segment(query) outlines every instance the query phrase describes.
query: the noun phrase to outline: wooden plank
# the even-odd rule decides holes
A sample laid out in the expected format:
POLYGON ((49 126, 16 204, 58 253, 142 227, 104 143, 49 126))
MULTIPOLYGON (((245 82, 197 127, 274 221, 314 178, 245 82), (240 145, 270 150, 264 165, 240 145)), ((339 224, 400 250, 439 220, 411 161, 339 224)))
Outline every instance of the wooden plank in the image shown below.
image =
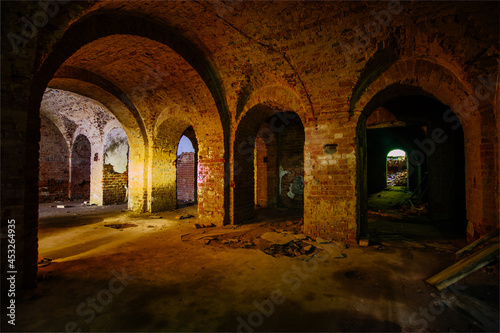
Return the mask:
POLYGON ((457 294, 444 291, 439 295, 431 294, 432 296, 467 320, 486 332, 499 332, 499 315, 498 310, 490 306, 486 303, 472 296, 462 293, 457 294))
POLYGON ((492 241, 499 236, 499 228, 497 228, 497 229, 489 233, 475 241, 458 251, 456 253, 457 256, 461 256, 468 253, 472 251, 479 246, 487 242, 492 241))
POLYGON ((465 258, 430 278, 426 280, 427 283, 434 286, 438 289, 441 290, 445 288, 477 270, 494 261, 499 255, 500 244, 496 242, 472 255, 469 257, 465 258))

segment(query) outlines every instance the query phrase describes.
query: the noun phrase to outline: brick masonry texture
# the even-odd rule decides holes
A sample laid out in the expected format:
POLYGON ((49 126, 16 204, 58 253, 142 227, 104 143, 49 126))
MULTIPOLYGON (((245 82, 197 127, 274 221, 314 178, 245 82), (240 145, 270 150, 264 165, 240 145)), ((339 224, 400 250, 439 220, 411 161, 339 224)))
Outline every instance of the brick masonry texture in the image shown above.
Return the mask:
MULTIPOLYGON (((36 281, 38 185, 40 157, 45 153, 39 149, 41 129, 47 128, 40 120, 39 114, 47 116, 42 98, 56 99, 54 90, 72 92, 96 101, 126 132, 130 147, 128 168, 129 208, 139 212, 169 210, 176 205, 176 149, 179 138, 190 127, 195 135, 198 147, 197 195, 199 216, 216 224, 239 223, 252 217, 255 205, 274 205, 275 190, 269 187, 280 167, 268 164, 268 191, 255 190, 254 169, 261 178, 263 146, 258 143, 256 168, 254 162, 256 133, 275 114, 298 114, 304 137, 294 133, 295 141, 288 141, 290 165, 280 190, 287 193, 292 178, 304 176, 303 209, 305 233, 354 244, 366 231, 366 119, 375 111, 379 121, 396 121, 379 109, 400 96, 418 95, 435 99, 452 110, 462 124, 464 141, 466 230, 468 240, 473 240, 499 225, 499 77, 498 72, 499 2, 437 2, 237 1, 233 2, 127 1, 73 2, 58 5, 59 11, 33 34, 22 34, 24 16, 30 20, 41 8, 38 2, 2 2, 2 188, 2 217, 16 218, 19 238, 25 240, 18 250, 25 286, 33 285, 36 281)), ((86 134, 91 144, 91 184, 102 184, 104 164, 99 150, 92 149, 106 133, 86 134), (93 163, 96 152, 99 164, 93 163)), ((66 130, 52 119, 71 146, 79 130, 69 123, 66 130), (70 141, 67 130, 74 131, 70 141)), ((102 202, 102 190, 93 191, 91 186, 91 200, 102 202)), ((266 144, 268 161, 273 159, 273 145, 266 144)))
POLYGON ((177 200, 188 202, 195 202, 196 184, 197 179, 196 174, 195 157, 195 153, 189 152, 187 153, 182 153, 177 159, 177 171, 177 181, 176 179, 177 187, 177 200))
POLYGON ((120 173, 115 172, 112 165, 108 164, 105 164, 103 174, 103 204, 106 205, 118 203, 123 203, 127 201, 128 174, 127 171, 120 173))
POLYGON ((61 132, 54 123, 45 116, 41 116, 41 126, 40 130, 41 134, 40 146, 39 199, 40 202, 50 202, 58 200, 68 200, 69 196, 69 148, 67 143, 61 132))

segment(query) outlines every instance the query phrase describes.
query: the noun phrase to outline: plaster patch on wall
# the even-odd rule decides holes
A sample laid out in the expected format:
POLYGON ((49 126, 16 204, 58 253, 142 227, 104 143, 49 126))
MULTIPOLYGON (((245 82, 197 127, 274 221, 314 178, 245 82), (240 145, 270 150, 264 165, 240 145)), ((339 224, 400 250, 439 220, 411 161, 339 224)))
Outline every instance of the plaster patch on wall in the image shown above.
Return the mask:
POLYGON ((117 173, 122 173, 127 170, 128 160, 128 153, 129 149, 128 140, 126 134, 123 129, 119 128, 115 128, 108 133, 105 140, 104 152, 105 152, 104 158, 105 164, 109 164, 113 166, 113 171, 117 173))

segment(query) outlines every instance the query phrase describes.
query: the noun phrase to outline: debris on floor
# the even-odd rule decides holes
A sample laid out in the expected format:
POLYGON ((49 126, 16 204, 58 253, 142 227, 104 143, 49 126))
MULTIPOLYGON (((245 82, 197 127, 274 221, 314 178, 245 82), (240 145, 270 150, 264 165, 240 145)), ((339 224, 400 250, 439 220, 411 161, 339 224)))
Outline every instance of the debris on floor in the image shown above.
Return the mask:
POLYGON ((415 215, 419 216, 427 214, 429 212, 428 207, 428 203, 422 202, 419 203, 415 202, 415 203, 410 200, 407 201, 397 206, 398 211, 404 214, 405 215, 415 215))
POLYGON ((180 215, 176 216, 176 219, 180 220, 183 219, 187 219, 195 217, 194 215, 188 214, 182 214, 184 215, 180 215))
POLYGON ((457 257, 463 256, 463 255, 473 251, 478 248, 484 245, 494 242, 498 242, 499 240, 499 236, 500 228, 498 228, 493 231, 489 233, 456 252, 457 257))
POLYGON ((278 244, 276 243, 267 248, 261 251, 265 253, 274 257, 280 257, 284 256, 291 257, 296 257, 304 255, 309 255, 320 250, 308 243, 301 240, 293 240, 289 242, 284 244, 278 244))
POLYGON ((136 224, 128 223, 116 223, 112 224, 105 224, 104 227, 107 227, 119 230, 132 227, 137 227, 137 225, 136 224))
MULTIPOLYGON (((499 254, 500 244, 497 237, 496 241, 488 243, 478 251, 472 254, 426 280, 427 283, 434 286, 439 290, 441 290, 449 286, 472 273, 489 264, 497 260, 498 260, 499 254)), ((464 247, 469 249, 470 246, 464 247)), ((487 235, 483 237, 491 237, 487 235)), ((461 250, 457 252, 464 252, 461 250)))
POLYGON ((216 225, 212 223, 208 225, 202 224, 194 224, 195 228, 198 229, 205 228, 209 228, 216 227, 216 225))
POLYGON ((276 232, 268 232, 260 236, 262 238, 271 242, 272 243, 280 245, 284 245, 292 241, 297 240, 302 240, 307 238, 305 235, 301 234, 296 234, 289 232, 284 232, 280 233, 276 232))
POLYGON ((388 174, 387 181, 387 185, 390 186, 406 186, 407 184, 407 170, 399 172, 388 174))

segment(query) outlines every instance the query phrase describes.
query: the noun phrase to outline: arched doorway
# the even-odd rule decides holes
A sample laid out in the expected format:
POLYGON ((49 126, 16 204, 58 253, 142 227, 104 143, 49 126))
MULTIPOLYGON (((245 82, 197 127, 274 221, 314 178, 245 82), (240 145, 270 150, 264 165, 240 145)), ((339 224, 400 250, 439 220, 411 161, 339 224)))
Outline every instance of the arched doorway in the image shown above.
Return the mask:
MULTIPOLYGON (((366 175, 366 187, 362 193, 366 193, 364 209, 361 213, 361 218, 365 214, 367 222, 369 215, 400 216, 403 220, 433 225, 440 230, 465 236, 467 224, 465 210, 465 175, 464 134, 459 120, 448 107, 431 96, 412 93, 412 88, 407 87, 409 93, 385 99, 380 105, 371 105, 370 115, 366 120, 366 134, 360 133, 360 138, 365 138, 366 158, 361 176, 366 175), (396 147, 403 151, 396 154, 387 154, 396 147)), ((368 224, 361 231, 368 232, 368 224)), ((380 94, 389 93, 383 90, 380 94)))
POLYGON ((406 152, 400 149, 393 149, 387 154, 386 161, 386 171, 387 187, 403 187, 406 189, 408 185, 407 166, 408 161, 407 160, 406 152))
POLYGON ((234 223, 240 223, 251 220, 255 217, 255 208, 261 208, 278 209, 286 213, 303 216, 304 202, 304 128, 300 118, 295 112, 279 112, 261 105, 259 105, 249 110, 240 122, 236 134, 234 160, 234 223))
POLYGON ((179 208, 198 203, 197 202, 198 176, 197 178, 198 170, 198 145, 193 128, 191 126, 185 130, 180 139, 178 144, 176 166, 177 202, 177 207, 179 208))

